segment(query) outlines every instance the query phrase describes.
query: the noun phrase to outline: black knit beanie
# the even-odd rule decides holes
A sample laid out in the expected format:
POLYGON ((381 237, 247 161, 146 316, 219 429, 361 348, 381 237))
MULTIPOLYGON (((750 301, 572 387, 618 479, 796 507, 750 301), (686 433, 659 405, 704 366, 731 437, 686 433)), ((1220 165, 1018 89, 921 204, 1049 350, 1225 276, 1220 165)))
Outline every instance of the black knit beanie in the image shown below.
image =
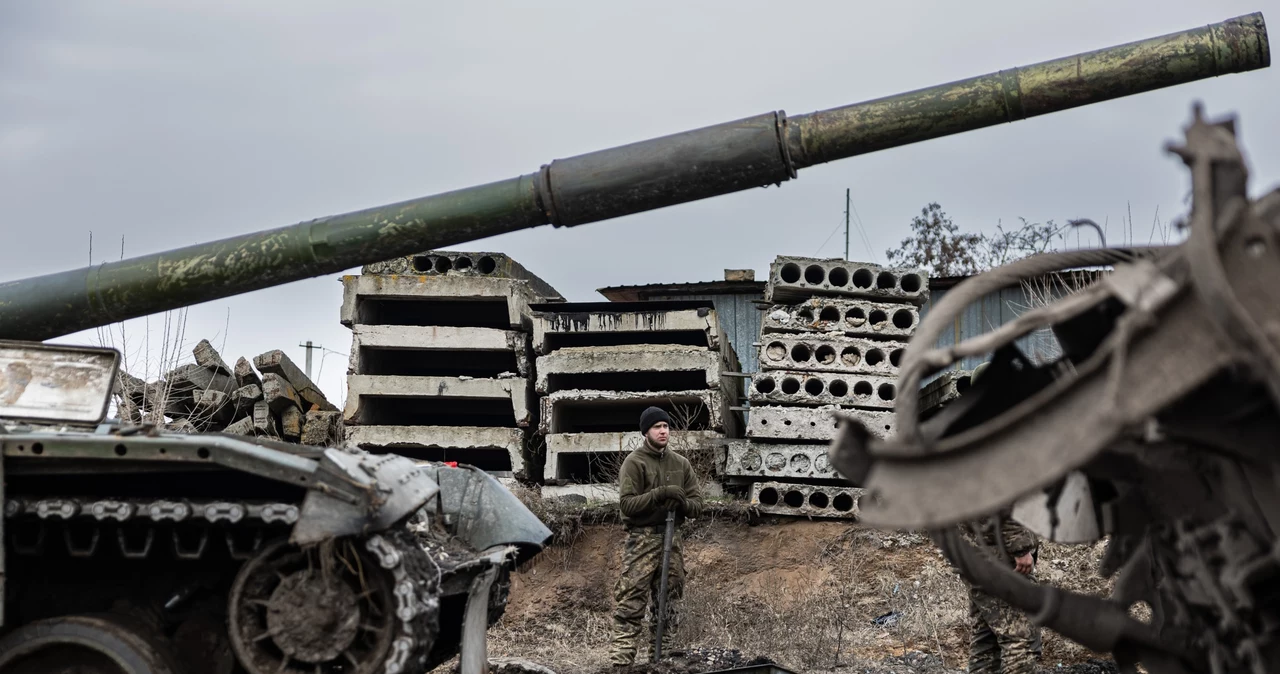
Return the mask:
POLYGON ((652 405, 642 412, 640 419, 640 431, 643 436, 652 426, 659 422, 665 422, 671 425, 671 420, 667 413, 662 409, 652 405))

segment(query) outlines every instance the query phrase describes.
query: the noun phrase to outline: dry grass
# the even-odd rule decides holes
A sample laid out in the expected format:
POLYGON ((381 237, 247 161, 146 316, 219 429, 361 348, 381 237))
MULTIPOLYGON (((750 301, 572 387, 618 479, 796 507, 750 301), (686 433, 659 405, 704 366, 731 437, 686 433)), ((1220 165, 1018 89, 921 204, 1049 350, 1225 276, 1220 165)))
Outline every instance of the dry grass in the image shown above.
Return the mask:
MULTIPOLYGON (((945 668, 964 670, 967 659, 967 598, 964 585, 925 536, 879 532, 837 521, 753 520, 740 509, 722 508, 718 519, 696 523, 685 533, 687 588, 675 636, 678 646, 736 648, 749 655, 763 655, 801 671, 844 669, 918 650, 941 659, 945 668)), ((512 602, 505 617, 490 632, 493 655, 533 659, 566 674, 593 672, 605 665, 611 629, 612 587, 617 576, 622 530, 604 506, 574 512, 561 504, 551 523, 560 522, 555 545, 513 578, 512 602)), ((1103 547, 1047 545, 1042 550, 1037 576, 1058 586, 1106 596, 1111 584, 1095 575, 1103 547)), ((1097 655, 1045 631, 1043 667, 1080 662, 1097 655)))

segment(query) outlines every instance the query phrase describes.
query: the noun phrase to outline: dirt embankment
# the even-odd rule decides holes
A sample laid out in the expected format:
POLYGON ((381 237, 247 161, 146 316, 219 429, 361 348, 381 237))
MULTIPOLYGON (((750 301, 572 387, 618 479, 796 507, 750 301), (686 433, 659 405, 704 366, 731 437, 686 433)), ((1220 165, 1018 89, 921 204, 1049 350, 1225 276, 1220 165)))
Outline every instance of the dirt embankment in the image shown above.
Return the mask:
MULTIPOLYGON (((725 515, 692 525, 685 534, 687 583, 681 622, 674 628, 678 648, 738 649, 746 658, 764 656, 779 664, 803 672, 965 671, 967 662, 966 589, 927 538, 915 534, 878 532, 845 522, 768 519, 755 521, 725 515)), ((504 618, 490 632, 492 654, 541 662, 561 674, 587 674, 606 669, 614 583, 620 567, 621 526, 596 512, 585 525, 573 518, 559 520, 557 543, 514 577, 510 603, 504 618)), ((1042 552, 1036 574, 1043 580, 1075 590, 1105 595, 1111 588, 1095 573, 1103 548, 1049 545, 1042 552)), ((1059 671, 1105 671, 1110 663, 1087 663, 1098 656, 1046 630, 1041 666, 1059 671)))

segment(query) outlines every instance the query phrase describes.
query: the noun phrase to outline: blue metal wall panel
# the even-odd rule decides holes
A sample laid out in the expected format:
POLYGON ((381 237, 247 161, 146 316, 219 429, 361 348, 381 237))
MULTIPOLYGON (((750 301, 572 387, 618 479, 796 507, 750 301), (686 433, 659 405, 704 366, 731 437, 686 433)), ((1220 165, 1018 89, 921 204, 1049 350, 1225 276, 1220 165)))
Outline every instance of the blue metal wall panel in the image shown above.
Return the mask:
MULTIPOLYGON (((939 348, 947 347, 991 331, 1011 321, 1043 302, 1022 286, 1005 288, 988 294, 968 307, 952 321, 952 326, 936 339, 935 346, 939 348)), ((1061 349, 1048 329, 1037 331, 1018 339, 1016 343, 1034 362, 1043 362, 1057 357, 1061 349)), ((929 300, 920 308, 921 319, 952 289, 931 289, 929 300)), ((952 369, 963 370, 972 369, 989 358, 989 353, 974 357, 967 357, 955 365, 952 369)), ((1061 284, 1056 284, 1046 293, 1055 300, 1066 294, 1061 284)))

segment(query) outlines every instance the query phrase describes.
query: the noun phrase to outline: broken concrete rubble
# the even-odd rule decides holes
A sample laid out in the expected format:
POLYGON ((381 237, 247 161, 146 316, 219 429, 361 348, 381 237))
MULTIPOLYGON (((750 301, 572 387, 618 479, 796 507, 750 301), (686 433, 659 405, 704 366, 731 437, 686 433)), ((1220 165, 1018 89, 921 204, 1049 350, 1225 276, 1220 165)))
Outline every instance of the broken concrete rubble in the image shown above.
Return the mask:
POLYGON ((270 351, 253 358, 266 366, 261 374, 242 356, 231 369, 208 340, 201 340, 193 350, 196 362, 175 368, 162 379, 147 383, 121 370, 118 377, 117 400, 120 416, 125 422, 162 424, 167 430, 190 433, 214 432, 265 437, 324 447, 341 446, 343 433, 339 412, 302 372, 290 372, 295 368, 281 351, 270 351), (285 371, 306 389, 308 397, 304 399, 286 377, 285 371))

